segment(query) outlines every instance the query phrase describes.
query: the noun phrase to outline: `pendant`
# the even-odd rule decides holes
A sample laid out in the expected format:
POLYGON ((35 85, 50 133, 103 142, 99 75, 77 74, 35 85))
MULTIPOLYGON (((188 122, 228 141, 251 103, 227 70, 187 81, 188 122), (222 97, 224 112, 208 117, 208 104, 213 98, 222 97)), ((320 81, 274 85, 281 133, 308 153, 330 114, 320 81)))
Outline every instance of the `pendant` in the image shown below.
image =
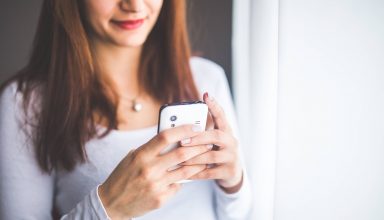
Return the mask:
POLYGON ((141 111, 143 107, 141 103, 139 103, 134 100, 133 103, 133 107, 132 107, 135 112, 140 112, 141 111))

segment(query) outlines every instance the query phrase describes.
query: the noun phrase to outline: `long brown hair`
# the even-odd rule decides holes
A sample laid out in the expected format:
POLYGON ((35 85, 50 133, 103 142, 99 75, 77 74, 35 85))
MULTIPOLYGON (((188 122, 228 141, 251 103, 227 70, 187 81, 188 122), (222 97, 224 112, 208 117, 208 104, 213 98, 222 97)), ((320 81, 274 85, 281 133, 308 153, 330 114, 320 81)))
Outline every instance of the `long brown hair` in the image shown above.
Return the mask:
MULTIPOLYGON (((33 125, 30 136, 35 148, 37 160, 42 170, 48 173, 58 168, 70 171, 79 163, 85 162, 87 157, 84 146, 87 141, 97 136, 95 120, 92 115, 96 111, 108 120, 108 129, 102 136, 107 135, 111 129, 116 129, 118 124, 116 112, 116 103, 107 96, 102 82, 95 73, 96 69, 88 35, 81 1, 75 0, 44 0, 41 12, 29 62, 23 69, 1 86, 0 91, 13 81, 17 82, 19 92, 23 94, 23 106, 25 114, 32 117, 26 117, 28 125, 33 125), (30 115, 33 94, 38 90, 39 108, 30 115)), ((142 57, 139 69, 141 86, 153 97, 161 103, 198 99, 199 94, 194 83, 189 63, 190 55, 190 50, 186 25, 185 0, 164 0, 158 20, 148 37, 143 47, 142 57)))

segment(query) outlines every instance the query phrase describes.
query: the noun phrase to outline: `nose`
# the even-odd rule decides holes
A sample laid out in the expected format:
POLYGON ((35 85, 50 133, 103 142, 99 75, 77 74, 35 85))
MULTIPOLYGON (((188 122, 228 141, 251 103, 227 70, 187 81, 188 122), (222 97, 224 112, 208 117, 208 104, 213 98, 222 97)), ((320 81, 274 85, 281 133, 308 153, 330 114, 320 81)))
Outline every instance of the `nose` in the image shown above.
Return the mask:
POLYGON ((144 1, 142 0, 122 0, 120 6, 120 7, 123 11, 132 12, 139 12, 143 10, 144 6, 144 1))

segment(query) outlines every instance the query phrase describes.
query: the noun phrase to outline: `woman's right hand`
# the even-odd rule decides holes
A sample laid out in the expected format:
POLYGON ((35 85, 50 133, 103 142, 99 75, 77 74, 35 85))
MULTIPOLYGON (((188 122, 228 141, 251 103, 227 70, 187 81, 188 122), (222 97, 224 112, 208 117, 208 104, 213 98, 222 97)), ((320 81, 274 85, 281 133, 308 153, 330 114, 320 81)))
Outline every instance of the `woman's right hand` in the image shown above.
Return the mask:
POLYGON ((180 189, 180 184, 175 182, 189 178, 205 169, 207 165, 182 166, 176 170, 168 171, 172 167, 210 150, 210 146, 179 147, 165 154, 161 154, 162 150, 171 144, 177 143, 185 139, 195 136, 200 132, 199 128, 192 125, 186 125, 162 131, 148 142, 137 149, 131 152, 122 160, 103 184, 99 188, 99 196, 109 216, 113 219, 128 219, 142 215, 161 206, 180 189))

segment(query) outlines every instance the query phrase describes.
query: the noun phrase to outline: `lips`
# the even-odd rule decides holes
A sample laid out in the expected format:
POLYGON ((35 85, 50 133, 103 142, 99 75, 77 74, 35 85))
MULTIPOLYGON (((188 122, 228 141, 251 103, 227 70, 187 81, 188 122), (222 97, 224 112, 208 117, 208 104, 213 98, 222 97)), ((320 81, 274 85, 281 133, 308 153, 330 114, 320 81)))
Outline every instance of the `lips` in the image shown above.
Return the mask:
POLYGON ((139 28, 144 23, 144 19, 134 19, 136 20, 131 20, 117 21, 113 20, 112 23, 116 25, 122 29, 129 30, 133 30, 139 28))

